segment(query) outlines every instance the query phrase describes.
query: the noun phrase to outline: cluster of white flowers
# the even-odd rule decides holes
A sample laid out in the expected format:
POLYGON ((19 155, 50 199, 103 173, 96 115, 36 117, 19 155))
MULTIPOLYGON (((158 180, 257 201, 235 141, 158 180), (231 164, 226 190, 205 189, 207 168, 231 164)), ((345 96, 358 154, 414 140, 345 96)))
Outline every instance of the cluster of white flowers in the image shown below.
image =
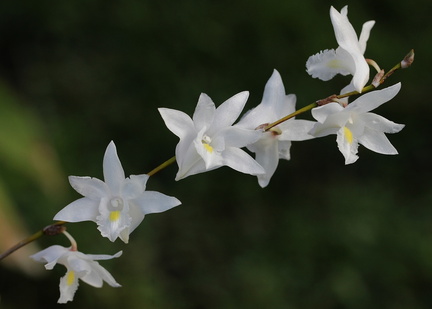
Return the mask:
MULTIPOLYGON (((400 83, 381 90, 376 90, 363 94, 365 85, 369 82, 369 61, 364 58, 366 43, 375 21, 365 22, 359 39, 348 19, 346 6, 339 12, 331 6, 330 15, 339 47, 335 50, 326 50, 310 57, 306 63, 307 72, 312 76, 327 81, 337 74, 352 75, 352 81, 341 92, 355 91, 362 95, 350 104, 344 99, 334 98, 310 108, 315 121, 294 119, 296 96, 292 94, 287 95, 280 74, 275 69, 265 87, 261 103, 249 111, 236 123, 243 110, 249 95, 247 91, 236 94, 217 107, 207 94, 201 94, 192 118, 183 112, 161 107, 159 111, 168 129, 180 139, 174 151, 179 169, 175 179, 180 180, 189 176, 227 166, 240 172, 256 176, 261 187, 267 187, 281 159, 290 160, 291 141, 300 141, 335 134, 338 147, 345 159, 345 164, 351 164, 357 160, 358 143, 380 154, 398 154, 384 133, 397 133, 404 127, 370 112, 397 95, 401 87, 400 83), (249 153, 255 153, 254 159, 249 153)), ((111 141, 106 150, 103 161, 104 182, 96 178, 69 176, 70 185, 83 197, 71 203, 55 215, 54 220, 69 222, 95 221, 102 236, 112 241, 118 238, 127 243, 131 234, 143 220, 146 214, 163 212, 181 204, 178 199, 157 192, 145 191, 149 175, 143 174, 126 177, 114 145, 111 141)), ((76 245, 69 248, 52 246, 32 256, 34 260, 48 263, 44 266, 51 270, 57 262, 66 266, 67 272, 60 282, 60 304, 72 300, 78 285, 78 278, 95 287, 100 287, 104 281, 115 287, 120 286, 109 273, 95 261, 120 257, 121 251, 115 255, 87 255, 77 251, 76 245)))

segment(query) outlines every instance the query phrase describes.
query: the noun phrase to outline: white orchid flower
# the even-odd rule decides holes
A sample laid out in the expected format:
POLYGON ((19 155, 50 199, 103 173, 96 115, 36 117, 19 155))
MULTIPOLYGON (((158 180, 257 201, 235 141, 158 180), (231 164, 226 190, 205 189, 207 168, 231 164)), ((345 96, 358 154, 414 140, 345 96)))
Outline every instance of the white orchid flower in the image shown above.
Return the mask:
POLYGON ((264 169, 251 157, 244 151, 239 149, 257 141, 260 137, 261 133, 255 130, 250 130, 233 126, 232 125, 240 114, 248 98, 248 92, 242 92, 227 100, 217 108, 210 98, 205 94, 201 94, 192 119, 186 114, 180 111, 166 108, 159 108, 159 111, 168 129, 180 138, 175 151, 179 170, 176 176, 176 180, 182 179, 188 176, 208 171, 224 166, 228 166, 240 172, 255 175, 264 173, 264 169))
POLYGON ((320 137, 336 133, 337 137, 338 148, 345 158, 345 164, 349 164, 354 163, 357 159, 358 144, 361 144, 372 151, 383 154, 393 155, 398 153, 384 133, 396 133, 402 130, 404 125, 392 122, 381 116, 369 112, 392 99, 399 91, 401 87, 400 83, 382 90, 378 90, 367 93, 359 97, 345 108, 337 103, 331 103, 312 109, 312 115, 318 122, 311 131, 310 134, 320 137))
POLYGON ((58 303, 65 303, 73 300, 74 295, 79 286, 78 279, 80 279, 91 286, 99 288, 102 287, 104 281, 113 287, 120 287, 120 286, 108 271, 99 264, 96 260, 106 260, 119 257, 122 253, 122 250, 114 255, 92 255, 84 254, 78 251, 73 251, 60 245, 53 245, 31 256, 32 259, 38 262, 47 263, 44 267, 48 270, 52 270, 57 263, 64 265, 67 269, 65 276, 60 279, 60 298, 58 299, 58 303))
MULTIPOLYGON (((265 169, 265 174, 257 175, 259 185, 266 188, 278 165, 279 159, 283 159, 290 160, 290 153, 291 141, 300 141, 314 138, 307 133, 311 130, 315 122, 304 120, 296 120, 292 118, 262 133, 260 139, 254 143, 247 146, 248 149, 256 154, 255 160, 265 169)), ((275 69, 272 75, 266 84, 262 100, 260 104, 249 112, 241 119, 237 125, 242 128, 249 129, 263 128, 267 125, 295 112, 296 97, 294 94, 286 95, 282 79, 278 71, 275 69)))
POLYGON ((145 174, 139 175, 132 175, 126 178, 120 161, 118 157, 114 142, 110 142, 106 150, 103 161, 103 170, 105 182, 95 178, 70 176, 69 179, 71 186, 84 197, 72 202, 55 215, 54 220, 71 222, 90 221, 96 222, 103 237, 108 237, 111 241, 115 241, 118 237, 127 244, 130 236, 129 235, 142 221, 146 214, 163 212, 181 204, 179 200, 154 191, 146 191, 146 184, 149 176, 145 174))
POLYGON ((306 63, 307 72, 313 77, 326 81, 331 79, 337 74, 353 76, 352 83, 354 89, 360 93, 369 80, 369 67, 364 56, 366 48, 366 44, 375 21, 369 21, 363 24, 362 30, 359 39, 347 16, 349 6, 345 6, 340 13, 331 6, 330 15, 337 41, 339 45, 338 49, 325 50, 310 57, 306 63))

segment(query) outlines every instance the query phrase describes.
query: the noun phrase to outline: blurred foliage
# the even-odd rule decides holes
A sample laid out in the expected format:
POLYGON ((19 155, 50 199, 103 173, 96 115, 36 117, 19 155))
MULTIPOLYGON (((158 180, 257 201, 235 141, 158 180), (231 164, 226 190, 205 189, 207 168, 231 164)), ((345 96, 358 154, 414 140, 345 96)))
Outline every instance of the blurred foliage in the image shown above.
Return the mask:
MULTIPOLYGON (((29 235, 25 227, 26 219, 16 211, 17 206, 9 191, 10 186, 26 185, 26 180, 22 181, 21 177, 25 179, 29 178, 39 187, 38 191, 45 193, 45 199, 58 202, 65 193, 66 183, 57 159, 43 132, 41 121, 25 107, 19 104, 18 99, 11 92, 7 90, 5 85, 0 85, 0 165, 1 169, 0 180, 0 250, 5 251, 29 235)), ((28 262, 28 255, 37 252, 35 244, 31 244, 18 252, 5 261, 6 265, 17 266, 30 275, 38 274, 40 270, 34 268, 28 262)), ((30 193, 24 193, 23 195, 30 199, 34 196, 30 193)))
MULTIPOLYGON (((345 167, 333 137, 293 144, 291 161, 281 163, 268 188, 260 190, 255 178, 224 168, 175 182, 176 167, 172 166, 149 179, 149 189, 178 197, 184 204, 163 214, 148 216, 131 237, 130 244, 112 243, 100 237, 93 222, 67 225, 83 252, 110 254, 123 250, 122 258, 101 262, 124 287, 98 289, 82 284, 69 308, 254 308, 353 308, 432 308, 432 218, 431 163, 430 156, 432 123, 429 119, 432 109, 427 97, 432 29, 429 15, 432 8, 430 1, 368 0, 352 3, 337 0, 330 3, 338 9, 349 3, 349 18, 359 32, 363 22, 373 19, 377 22, 371 33, 366 56, 375 60, 385 69, 392 67, 413 47, 418 55, 412 68, 395 74, 387 84, 402 81, 402 91, 393 101, 379 108, 378 113, 396 122, 408 125, 401 133, 389 137, 401 155, 384 157, 360 147, 360 161, 345 167)), ((48 224, 55 213, 79 195, 71 190, 66 195, 44 189, 38 182, 57 187, 61 181, 51 174, 48 166, 59 157, 61 169, 68 175, 102 177, 102 157, 109 140, 115 140, 126 174, 145 173, 173 155, 177 139, 165 127, 157 111, 157 107, 168 107, 192 113, 200 92, 206 92, 218 105, 239 91, 248 90, 252 93, 246 108, 251 108, 260 102, 264 85, 275 67, 281 73, 287 91, 297 94, 299 107, 339 91, 349 80, 339 76, 328 82, 311 79, 305 72, 304 64, 308 56, 322 49, 337 47, 328 13, 331 4, 316 0, 294 1, 150 1, 130 0, 122 1, 78 0, 74 1, 20 0, 0 2, 0 76, 19 100, 10 104, 11 110, 19 107, 20 115, 0 122, 0 145, 0 176, 23 221, 36 230, 48 224), (30 146, 14 124, 36 134, 51 155, 30 166, 20 168, 30 146)), ((52 307, 58 299, 58 283, 65 270, 59 265, 43 279, 34 279, 1 265, 0 270, 0 305, 2 309, 52 307)), ((38 241, 39 246, 68 243, 64 236, 38 241)), ((9 102, 8 96, 0 94, 0 104, 9 102)), ((9 111, 1 104, 0 118, 9 111)), ((44 268, 39 264, 29 262, 35 268, 44 268)))

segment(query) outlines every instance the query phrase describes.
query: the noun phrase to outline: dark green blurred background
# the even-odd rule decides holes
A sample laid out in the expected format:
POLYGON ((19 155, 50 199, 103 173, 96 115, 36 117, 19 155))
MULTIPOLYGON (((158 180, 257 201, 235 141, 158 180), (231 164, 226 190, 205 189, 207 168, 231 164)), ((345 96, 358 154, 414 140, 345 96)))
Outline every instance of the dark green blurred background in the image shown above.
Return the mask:
MULTIPOLYGON (((339 10, 349 3, 349 17, 358 33, 364 21, 376 19, 365 56, 375 59, 385 70, 391 68, 413 47, 417 52, 413 67, 392 76, 387 85, 402 81, 402 90, 394 100, 380 107, 376 113, 407 127, 400 133, 388 136, 399 152, 399 156, 383 156, 359 147, 359 162, 347 167, 337 148, 334 136, 293 144, 291 161, 282 161, 268 188, 260 189, 255 178, 224 168, 175 182, 176 166, 172 166, 150 179, 148 189, 179 197, 183 205, 160 215, 149 215, 132 235, 129 245, 102 239, 93 222, 70 224, 67 229, 76 237, 80 251, 87 253, 113 254, 119 250, 125 252, 120 259, 101 262, 124 287, 96 289, 82 283, 68 308, 278 308, 326 309, 333 308, 432 308, 432 243, 431 118, 430 85, 432 24, 431 19, 432 4, 429 0, 335 1, 308 0, 302 1, 201 1, 77 0, 73 1, 20 0, 0 2, 0 188, 11 204, 8 211, 2 210, 3 221, 26 225, 28 233, 49 224, 55 213, 79 196, 67 183, 67 175, 102 177, 102 156, 110 140, 114 140, 127 175, 145 173, 173 155, 177 139, 165 126, 157 111, 157 107, 170 107, 192 114, 200 92, 208 93, 217 105, 240 91, 249 90, 251 94, 246 109, 252 108, 260 102, 265 83, 275 67, 281 73, 287 92, 297 94, 298 108, 338 91, 349 82, 349 77, 338 76, 328 83, 313 79, 304 71, 306 58, 322 49, 337 47, 329 16, 330 4, 339 10)), ((0 266, 0 309, 56 307, 59 279, 65 272, 63 265, 37 276, 2 262, 0 266)), ((37 242, 41 248, 54 244, 69 245, 65 237, 57 236, 37 242)), ((43 269, 42 265, 26 260, 31 269, 43 269)), ((0 238, 3 242, 10 236, 3 231, 0 238)))

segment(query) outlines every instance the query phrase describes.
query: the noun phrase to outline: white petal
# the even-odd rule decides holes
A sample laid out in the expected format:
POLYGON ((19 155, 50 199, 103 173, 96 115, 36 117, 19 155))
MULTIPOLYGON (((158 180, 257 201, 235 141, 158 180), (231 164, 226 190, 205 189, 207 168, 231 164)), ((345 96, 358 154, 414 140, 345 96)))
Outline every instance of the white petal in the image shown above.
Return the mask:
POLYGON ((277 167, 278 166, 279 156, 278 142, 277 139, 269 137, 271 138, 264 138, 252 145, 251 150, 255 152, 255 158, 258 164, 259 164, 264 168, 265 172, 264 174, 257 175, 259 185, 263 188, 267 186, 277 167))
POLYGON ((195 132, 195 128, 192 119, 188 115, 183 112, 177 110, 164 108, 158 108, 159 112, 164 120, 165 124, 169 130, 181 139, 185 138, 186 136, 195 132))
POLYGON ((176 146, 175 155, 176 153, 176 160, 179 166, 184 166, 186 161, 188 161, 191 156, 195 153, 195 155, 197 155, 193 143, 196 137, 196 132, 194 136, 191 135, 179 141, 179 142, 176 146))
POLYGON ((308 133, 316 137, 322 137, 334 134, 337 134, 340 128, 338 127, 331 127, 323 126, 322 124, 316 123, 312 130, 308 133))
POLYGON ((60 283, 59 287, 60 291, 60 298, 58 299, 58 303, 66 303, 73 300, 74 295, 78 288, 78 279, 75 274, 72 274, 74 277, 73 281, 70 285, 70 274, 68 269, 68 271, 65 275, 65 276, 60 279, 60 283))
POLYGON ((280 125, 280 128, 282 128, 282 134, 277 138, 281 141, 301 141, 311 139, 315 137, 309 134, 316 122, 305 120, 301 120, 291 119, 280 125))
POLYGON ((92 262, 91 265, 91 272, 87 273, 84 277, 79 278, 88 284, 95 287, 102 287, 103 283, 103 281, 107 282, 110 286, 115 287, 120 287, 121 285, 116 282, 116 281, 110 273, 96 262, 92 262))
POLYGON ((132 220, 128 230, 129 235, 131 233, 138 227, 145 217, 145 215, 142 211, 140 205, 139 205, 134 201, 130 201, 129 204, 129 214, 132 220))
POLYGON ((129 226, 127 226, 122 230, 121 230, 119 234, 119 238, 125 243, 127 244, 129 241, 129 237, 131 232, 130 228, 130 224, 129 226))
POLYGON ((223 136, 224 140, 225 147, 236 147, 241 148, 253 143, 260 139, 263 133, 262 131, 245 129, 235 126, 233 126, 221 131, 221 135, 223 136))
POLYGON ((201 173, 207 171, 205 165, 205 164, 201 157, 197 154, 197 159, 198 159, 194 164, 190 165, 188 169, 179 169, 175 179, 177 181, 185 178, 189 176, 201 173))
POLYGON ((53 245, 29 257, 36 261, 42 263, 46 262, 45 268, 48 270, 51 270, 62 256, 69 251, 69 249, 62 246, 57 245, 53 245))
POLYGON ((370 111, 387 102, 397 95, 401 87, 401 82, 394 85, 381 90, 377 90, 364 94, 359 97, 345 108, 348 111, 354 110, 358 113, 365 113, 370 111))
POLYGON ((91 263, 91 270, 79 278, 83 281, 91 286, 98 288, 102 287, 103 285, 103 280, 96 270, 98 265, 100 268, 101 266, 96 262, 91 261, 88 263, 91 263))
POLYGON ((357 139, 353 136, 351 131, 347 132, 348 128, 344 127, 342 127, 337 133, 337 141, 338 147, 341 153, 344 155, 345 159, 345 164, 350 164, 355 162, 358 158, 357 154, 358 148, 358 144, 357 139))
POLYGON ((85 254, 86 257, 92 260, 107 260, 120 257, 121 256, 123 252, 121 251, 120 251, 113 255, 99 254, 85 254))
POLYGON ((218 152, 221 152, 225 150, 225 145, 226 147, 225 140, 224 131, 229 130, 233 127, 229 127, 225 129, 220 131, 219 133, 214 136, 213 136, 210 144, 212 148, 218 152))
POLYGON ((97 222, 96 221, 96 217, 100 214, 98 209, 99 205, 99 201, 87 198, 81 198, 69 204, 56 214, 53 219, 54 220, 70 222, 93 221, 97 222))
POLYGON ((205 171, 205 165, 203 160, 195 148, 194 139, 188 138, 187 140, 181 141, 177 144, 176 149, 176 158, 179 168, 178 172, 175 179, 179 180, 188 176, 205 171))
POLYGON ((291 160, 290 151, 291 145, 292 145, 291 141, 283 141, 279 140, 278 144, 279 152, 279 159, 291 160))
POLYGON ((111 193, 106 183, 96 178, 87 177, 69 176, 69 181, 71 185, 76 191, 82 195, 91 199, 98 200, 103 197, 105 197, 111 193))
POLYGON ((208 134, 211 136, 218 132, 220 130, 224 128, 232 125, 239 116, 243 109, 245 105, 249 95, 249 91, 243 91, 233 96, 220 105, 216 110, 214 120, 212 125, 209 129, 208 134))
POLYGON ((149 176, 145 174, 140 174, 142 175, 132 175, 128 178, 126 178, 125 182, 124 182, 122 187, 121 194, 122 198, 127 199, 127 200, 136 198, 144 192, 146 187, 146 183, 149 177, 149 176))
POLYGON ((215 116, 215 109, 216 111, 215 105, 211 99, 210 97, 203 93, 202 93, 199 98, 195 111, 193 115, 193 122, 195 126, 195 130, 200 131, 205 126, 209 127, 211 123, 212 123, 215 116))
POLYGON ((359 44, 362 55, 363 54, 365 53, 367 42, 369 38, 370 32, 375 23, 375 21, 369 21, 365 23, 364 22, 362 29, 359 40, 359 44))
POLYGON ((375 130, 386 133, 396 133, 400 131, 404 128, 405 125, 395 123, 379 115, 372 113, 363 113, 365 114, 361 114, 360 119, 364 122, 365 126, 373 130, 375 130))
POLYGON ((358 43, 358 38, 356 33, 353 27, 349 21, 347 15, 347 6, 345 6, 340 13, 332 6, 330 10, 330 15, 334 30, 337 42, 341 47, 349 52, 357 52, 362 54, 358 43))
POLYGON ((369 66, 364 57, 362 53, 357 53, 351 52, 353 53, 350 53, 353 58, 355 66, 355 72, 353 76, 352 83, 357 92, 361 93, 363 88, 367 83, 369 79, 369 66))
POLYGON ((252 109, 247 112, 235 126, 251 130, 255 130, 258 126, 269 123, 278 119, 272 106, 268 105, 259 104, 259 105, 252 109))
POLYGON ((270 78, 267 82, 265 86, 264 92, 261 104, 266 105, 270 105, 273 109, 278 110, 280 109, 279 105, 284 105, 286 95, 285 90, 282 79, 278 71, 274 70, 270 78))
POLYGON ((265 172, 264 168, 260 165, 251 157, 244 151, 238 148, 229 147, 222 153, 223 161, 224 165, 231 167, 231 168, 240 172, 253 175, 264 174, 265 172))
POLYGON ((99 275, 106 283, 113 287, 120 287, 122 286, 118 283, 116 281, 113 277, 105 268, 101 267, 97 269, 97 271, 99 275))
POLYGON ((181 203, 177 198, 168 196, 158 192, 152 191, 147 191, 139 197, 134 200, 134 203, 136 203, 144 214, 159 213, 166 211, 172 208, 181 204, 181 203))
POLYGON ((66 266, 69 269, 67 270, 71 270, 75 271, 76 275, 80 277, 91 271, 91 263, 94 262, 90 260, 86 255, 81 252, 77 251, 70 251, 66 256, 65 254, 65 259, 62 260, 62 264, 66 266))
POLYGON ((111 191, 115 195, 119 195, 122 185, 125 179, 125 175, 120 161, 117 154, 116 147, 113 141, 111 141, 106 150, 103 161, 103 170, 105 183, 107 184, 111 191))
POLYGON ((364 134, 358 138, 360 144, 373 151, 382 154, 394 155, 399 153, 397 151, 387 138, 384 133, 372 130, 368 128, 365 128, 364 134))
POLYGON ((307 72, 314 78, 318 78, 324 81, 328 81, 338 74, 346 75, 351 72, 350 67, 350 60, 347 61, 346 54, 341 52, 335 53, 337 52, 333 49, 329 50, 325 50, 318 53, 309 57, 306 63, 307 72))
POLYGON ((325 105, 314 108, 313 108, 311 112, 313 117, 320 123, 324 123, 328 116, 338 113, 344 110, 344 109, 340 104, 336 103, 330 103, 325 105))
POLYGON ((348 13, 348 5, 345 5, 341 10, 340 15, 341 13, 341 15, 346 17, 348 13))

